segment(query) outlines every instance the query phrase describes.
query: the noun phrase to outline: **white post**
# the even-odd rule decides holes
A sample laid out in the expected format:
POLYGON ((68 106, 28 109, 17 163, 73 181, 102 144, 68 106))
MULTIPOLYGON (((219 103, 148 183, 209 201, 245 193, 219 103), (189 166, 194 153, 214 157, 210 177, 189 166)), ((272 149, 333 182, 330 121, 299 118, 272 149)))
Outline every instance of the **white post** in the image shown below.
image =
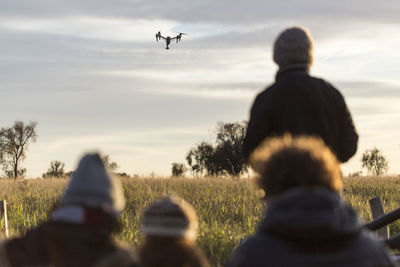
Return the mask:
MULTIPOLYGON (((385 214, 384 209, 381 198, 379 197, 375 197, 371 199, 370 198, 369 202, 372 214, 372 216, 374 220, 379 217, 385 214)), ((382 228, 377 230, 376 233, 377 237, 382 240, 385 240, 389 238, 389 228, 390 227, 386 226, 382 228)))
POLYGON ((5 235, 7 239, 9 237, 8 228, 7 211, 7 204, 6 200, 1 200, 0 203, 0 219, 4 217, 4 221, 5 235))

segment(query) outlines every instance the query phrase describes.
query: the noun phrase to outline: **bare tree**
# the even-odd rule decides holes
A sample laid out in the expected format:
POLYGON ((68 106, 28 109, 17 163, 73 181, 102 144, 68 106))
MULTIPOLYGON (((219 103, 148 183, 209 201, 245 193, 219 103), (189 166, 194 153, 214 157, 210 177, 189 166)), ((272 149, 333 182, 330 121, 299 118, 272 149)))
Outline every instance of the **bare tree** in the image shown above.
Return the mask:
POLYGON ((362 167, 365 167, 372 174, 379 176, 385 173, 388 169, 388 162, 386 158, 382 153, 380 150, 375 147, 372 149, 366 150, 362 155, 361 161, 362 163, 362 167))
POLYGON ((200 175, 205 173, 210 176, 217 176, 227 174, 237 178, 242 174, 248 172, 248 165, 242 149, 242 145, 245 133, 247 122, 243 121, 239 122, 228 123, 218 122, 216 130, 216 137, 215 144, 210 142, 201 142, 194 147, 190 149, 186 156, 186 160, 194 176, 200 175))
POLYGON ((34 122, 30 122, 27 124, 21 121, 16 121, 12 127, 8 128, 1 128, 0 133, 0 152, 2 161, 3 169, 7 172, 11 171, 14 179, 19 176, 20 170, 20 162, 25 159, 26 155, 26 151, 30 142, 35 142, 37 137, 35 129, 38 123, 34 122))
POLYGON ((109 155, 107 154, 106 154, 102 156, 102 159, 104 164, 107 169, 113 172, 115 172, 119 167, 117 163, 116 162, 112 162, 109 155))
POLYGON ((171 172, 172 172, 172 176, 179 177, 184 176, 184 175, 187 170, 186 166, 184 165, 186 164, 180 163, 172 163, 172 167, 171 172))
POLYGON ((56 177, 58 178, 66 176, 64 168, 65 167, 65 163, 62 162, 57 160, 53 160, 52 162, 51 160, 50 166, 48 169, 48 171, 41 176, 44 178, 56 177))

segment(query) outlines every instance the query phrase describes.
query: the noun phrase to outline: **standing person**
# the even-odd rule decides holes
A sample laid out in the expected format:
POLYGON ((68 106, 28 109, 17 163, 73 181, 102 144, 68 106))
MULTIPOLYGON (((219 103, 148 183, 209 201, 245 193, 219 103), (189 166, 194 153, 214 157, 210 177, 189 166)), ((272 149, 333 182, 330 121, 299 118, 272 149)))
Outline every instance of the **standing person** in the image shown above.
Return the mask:
POLYGON ((265 217, 262 221, 257 232, 251 237, 242 243, 233 255, 228 267, 301 266, 347 266, 351 267, 394 266, 381 243, 371 238, 370 234, 362 227, 354 210, 345 204, 341 196, 343 188, 343 182, 339 164, 329 148, 319 139, 308 137, 302 137, 292 138, 287 135, 282 138, 271 138, 253 153, 250 162, 253 168, 259 175, 258 185, 265 191, 268 204, 265 217))
POLYGON ((284 30, 275 41, 273 51, 273 58, 279 69, 276 75, 275 83, 259 94, 256 98, 251 109, 250 118, 243 145, 243 149, 246 157, 267 137, 280 135, 287 133, 294 135, 311 135, 321 137, 332 150, 340 162, 345 162, 353 156, 357 149, 358 135, 354 126, 352 118, 341 93, 329 83, 321 79, 310 76, 309 71, 313 61, 313 40, 308 31, 302 28, 295 27, 284 30))
POLYGON ((116 243, 112 235, 121 229, 120 216, 125 203, 122 187, 119 180, 109 174, 98 154, 88 154, 82 158, 76 171, 72 177, 63 196, 60 201, 60 206, 52 212, 50 220, 31 230, 24 236, 6 241, 0 245, 0 267, 28 267, 37 266, 72 267, 109 267, 114 266, 133 267, 138 266, 136 257, 133 251, 116 243))
POLYGON ((179 197, 171 196, 156 202, 149 206, 145 211, 143 217, 143 232, 145 236, 145 242, 143 246, 139 251, 140 261, 143 267, 209 267, 208 262, 202 251, 194 244, 197 237, 198 225, 198 219, 194 209, 191 205, 179 197))

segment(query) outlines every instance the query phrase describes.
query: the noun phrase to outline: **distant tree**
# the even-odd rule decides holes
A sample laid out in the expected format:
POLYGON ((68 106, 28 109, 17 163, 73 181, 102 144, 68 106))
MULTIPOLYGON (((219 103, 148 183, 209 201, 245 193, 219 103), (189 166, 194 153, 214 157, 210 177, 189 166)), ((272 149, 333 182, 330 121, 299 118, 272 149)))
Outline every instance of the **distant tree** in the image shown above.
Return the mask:
MULTIPOLYGON (((17 177, 23 178, 24 177, 25 177, 27 169, 25 168, 19 168, 18 170, 17 177)), ((5 171, 7 178, 13 178, 14 176, 14 171, 12 170, 7 170, 5 171)))
POLYGON ((65 173, 65 175, 66 177, 70 177, 71 178, 75 172, 76 171, 69 171, 65 173))
POLYGON ((212 176, 216 176, 221 175, 223 171, 217 161, 218 159, 217 155, 216 155, 214 146, 210 143, 203 141, 189 151, 186 157, 187 162, 191 169, 195 177, 201 174, 206 174, 212 176))
POLYGON ((106 154, 102 156, 102 159, 104 164, 107 169, 113 172, 115 172, 119 167, 117 163, 116 162, 112 162, 109 155, 107 154, 106 154))
POLYGON ((186 166, 182 163, 172 163, 172 168, 171 173, 172 171, 172 176, 178 177, 183 176, 184 176, 184 175, 187 170, 186 166))
POLYGON ((372 174, 373 175, 379 176, 387 172, 388 168, 388 162, 386 158, 382 153, 380 150, 375 147, 374 148, 366 150, 362 155, 361 159, 362 165, 363 168, 367 168, 368 172, 372 174))
POLYGON ((121 177, 128 178, 131 176, 125 172, 118 172, 120 173, 117 173, 115 174, 121 177))
POLYGON ((242 122, 228 123, 219 122, 217 126, 217 132, 216 143, 215 156, 218 157, 217 161, 221 166, 222 169, 230 175, 234 176, 238 176, 243 173, 247 171, 248 167, 247 162, 242 150, 243 138, 244 140, 247 122, 243 121, 242 122))
POLYGON ((41 176, 44 178, 49 178, 54 177, 58 178, 66 176, 66 174, 64 169, 65 165, 66 164, 62 162, 57 160, 53 160, 55 161, 51 161, 50 166, 48 169, 48 171, 41 176))
POLYGON ((25 159, 26 155, 26 151, 30 142, 35 142, 37 137, 36 130, 37 122, 30 122, 27 124, 21 121, 16 121, 12 127, 8 128, 1 128, 0 133, 0 155, 1 162, 6 173, 10 175, 14 179, 27 171, 22 169, 21 170, 20 165, 21 161, 25 159))
POLYGON ((362 175, 362 171, 358 171, 350 173, 348 175, 349 178, 354 178, 363 176, 362 175))
POLYGON ((218 176, 223 174, 227 174, 233 176, 238 176, 248 171, 248 166, 242 150, 242 145, 245 134, 245 131, 247 123, 244 121, 242 122, 226 123, 220 122, 217 124, 216 131, 216 137, 215 144, 203 141, 196 146, 190 149, 186 157, 186 160, 194 176, 201 174, 205 174, 213 176, 218 176))

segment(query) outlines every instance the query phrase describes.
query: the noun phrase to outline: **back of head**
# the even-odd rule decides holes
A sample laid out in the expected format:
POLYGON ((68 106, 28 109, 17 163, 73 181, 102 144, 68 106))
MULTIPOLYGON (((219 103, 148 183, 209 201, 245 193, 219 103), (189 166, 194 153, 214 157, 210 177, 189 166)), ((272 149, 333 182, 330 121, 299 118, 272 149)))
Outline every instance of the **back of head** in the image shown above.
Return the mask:
POLYGON ((290 189, 298 187, 306 187, 310 188, 317 187, 322 187, 340 194, 343 188, 343 181, 338 161, 334 155, 321 139, 312 137, 298 137, 292 138, 289 134, 282 137, 278 138, 269 138, 253 152, 250 158, 250 163, 252 167, 259 175, 259 185, 265 192, 268 198, 276 196, 290 189))
POLYGON ((143 217, 143 225, 142 230, 146 238, 145 243, 139 252, 141 263, 144 267, 162 266, 167 267, 172 266, 176 267, 185 266, 209 266, 207 260, 199 248, 196 247, 194 242, 197 238, 198 224, 198 219, 193 207, 183 199, 176 196, 169 196, 150 205, 145 211, 143 217))
POLYGON ((281 68, 288 65, 297 64, 306 64, 309 68, 313 62, 313 42, 312 38, 310 34, 306 29, 297 27, 292 27, 294 28, 289 28, 280 33, 280 34, 275 41, 273 51, 273 59, 279 66, 281 68))
POLYGON ((176 196, 169 196, 150 205, 145 211, 143 217, 143 226, 142 231, 146 236, 165 237, 169 237, 188 240, 193 242, 197 239, 198 223, 198 219, 195 211, 193 207, 183 199, 176 196))
POLYGON ((125 202, 122 186, 119 180, 107 171, 99 154, 95 153, 96 154, 86 154, 80 161, 77 170, 73 175, 61 200, 60 207, 71 206, 81 206, 99 209, 118 217, 124 208, 125 202))

